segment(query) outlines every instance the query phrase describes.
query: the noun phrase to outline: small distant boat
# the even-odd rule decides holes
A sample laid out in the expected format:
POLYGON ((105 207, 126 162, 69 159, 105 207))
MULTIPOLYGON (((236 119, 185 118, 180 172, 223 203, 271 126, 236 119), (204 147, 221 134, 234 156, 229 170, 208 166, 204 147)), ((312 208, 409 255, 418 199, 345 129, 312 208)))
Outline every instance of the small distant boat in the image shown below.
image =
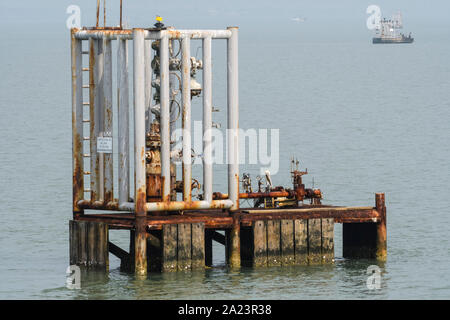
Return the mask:
POLYGON ((376 29, 376 34, 373 40, 373 44, 381 44, 404 43, 413 43, 415 39, 411 36, 411 32, 407 37, 405 34, 399 32, 399 30, 403 28, 402 19, 401 14, 399 13, 392 16, 392 19, 389 20, 385 18, 381 20, 379 25, 376 29))
POLYGON ((298 23, 303 22, 307 21, 306 20, 306 18, 299 17, 295 17, 291 19, 293 21, 298 23))

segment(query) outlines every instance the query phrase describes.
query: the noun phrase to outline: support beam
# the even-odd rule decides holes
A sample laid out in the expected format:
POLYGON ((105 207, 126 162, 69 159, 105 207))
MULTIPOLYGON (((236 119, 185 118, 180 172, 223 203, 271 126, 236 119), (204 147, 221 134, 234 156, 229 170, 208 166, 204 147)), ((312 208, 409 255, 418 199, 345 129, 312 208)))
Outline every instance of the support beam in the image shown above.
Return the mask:
POLYGON ((308 262, 308 238, 307 219, 298 219, 294 220, 294 224, 295 254, 295 261, 296 265, 306 265, 308 262))
POLYGON ((281 262, 283 266, 287 266, 295 264, 295 259, 294 236, 294 220, 280 220, 281 230, 281 262))
POLYGON ((69 222, 70 264, 91 269, 94 269, 107 271, 109 266, 108 249, 108 225, 104 223, 73 220, 69 222))
POLYGON ((241 265, 240 241, 240 213, 235 213, 232 215, 233 219, 233 224, 231 229, 229 232, 229 236, 227 240, 228 242, 228 249, 227 247, 228 255, 228 263, 230 267, 235 268, 239 268, 241 265))
POLYGON ((267 252, 268 266, 281 266, 281 246, 280 239, 281 233, 280 220, 271 220, 267 222, 267 252))
POLYGON ((381 261, 386 261, 387 257, 387 239, 386 218, 385 193, 377 193, 375 198, 376 200, 376 209, 380 215, 380 220, 377 224, 377 230, 376 247, 377 245, 376 254, 376 258, 381 261))
POLYGON ((88 226, 90 222, 85 222, 83 221, 76 222, 79 235, 78 233, 78 256, 79 260, 74 263, 80 266, 87 266, 88 264, 88 254, 87 243, 88 241, 87 236, 88 230, 88 226))
POLYGON ((183 271, 190 270, 192 266, 191 253, 192 255, 191 246, 191 224, 178 224, 177 252, 177 263, 179 271, 183 271))
POLYGON ((320 264, 322 260, 321 253, 321 219, 308 219, 308 256, 309 264, 320 264))
POLYGON ((212 229, 205 229, 205 265, 209 267, 211 267, 213 263, 213 235, 215 231, 212 229))
POLYGON ((96 238, 96 223, 88 223, 87 226, 87 244, 86 242, 87 250, 87 256, 88 258, 87 262, 87 266, 90 267, 94 266, 96 263, 97 256, 96 255, 96 247, 97 243, 96 238))
POLYGON ((121 260, 121 264, 125 261, 129 260, 129 256, 128 252, 127 252, 118 246, 111 242, 108 242, 109 249, 110 250, 108 251, 121 260))
POLYGON ((191 266, 193 270, 199 269, 203 269, 205 266, 205 244, 204 240, 205 238, 205 232, 204 223, 195 223, 191 225, 191 258, 192 262, 191 266))
POLYGON ((163 226, 162 233, 162 271, 167 272, 173 271, 177 271, 177 241, 178 243, 177 224, 169 224, 163 226))
POLYGON ((69 223, 69 261, 70 265, 74 265, 81 261, 81 253, 79 249, 80 238, 80 234, 78 230, 79 228, 79 222, 77 223, 76 221, 72 220, 69 223))
MULTIPOLYGON (((129 265, 124 265, 125 269, 125 270, 129 270, 130 272, 134 272, 135 270, 135 238, 136 238, 135 234, 136 234, 135 230, 131 229, 129 235, 129 240, 130 238, 129 245, 129 250, 130 254, 129 256, 130 258, 129 265)), ((121 268, 122 270, 122 265, 121 268)))
POLYGON ((226 237, 218 232, 216 231, 214 231, 213 236, 213 240, 225 246, 226 244, 226 237))
POLYGON ((255 221, 253 227, 253 231, 254 241, 253 246, 254 250, 253 255, 253 267, 267 266, 267 224, 263 221, 255 221))
POLYGON ((157 230, 155 231, 151 231, 147 233, 147 260, 148 272, 161 272, 163 269, 163 234, 162 230, 157 230))
POLYGON ((330 218, 321 219, 322 246, 321 257, 322 255, 322 263, 329 263, 333 262, 334 258, 334 219, 330 218))

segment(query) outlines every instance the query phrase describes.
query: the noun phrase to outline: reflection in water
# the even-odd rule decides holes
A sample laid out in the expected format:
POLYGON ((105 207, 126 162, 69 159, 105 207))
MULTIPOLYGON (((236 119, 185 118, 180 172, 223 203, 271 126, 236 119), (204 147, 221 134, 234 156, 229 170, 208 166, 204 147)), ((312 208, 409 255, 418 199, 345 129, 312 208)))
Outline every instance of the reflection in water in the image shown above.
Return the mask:
MULTIPOLYGON (((149 274, 147 279, 138 279, 134 275, 121 272, 117 269, 111 270, 109 275, 101 272, 82 272, 82 290, 73 290, 65 289, 65 294, 70 294, 73 299, 231 299, 319 299, 323 298, 338 299, 350 296, 357 299, 376 299, 385 298, 389 279, 384 273, 385 265, 374 260, 364 260, 354 261, 338 259, 334 264, 326 265, 255 268, 230 269, 224 266, 205 269, 204 271, 186 272, 154 273, 149 274), (369 265, 377 265, 382 270, 381 283, 381 290, 369 290, 366 285, 368 276, 367 269, 369 265)), ((59 288, 54 290, 47 290, 46 295, 54 295, 59 296, 64 291, 59 288)))

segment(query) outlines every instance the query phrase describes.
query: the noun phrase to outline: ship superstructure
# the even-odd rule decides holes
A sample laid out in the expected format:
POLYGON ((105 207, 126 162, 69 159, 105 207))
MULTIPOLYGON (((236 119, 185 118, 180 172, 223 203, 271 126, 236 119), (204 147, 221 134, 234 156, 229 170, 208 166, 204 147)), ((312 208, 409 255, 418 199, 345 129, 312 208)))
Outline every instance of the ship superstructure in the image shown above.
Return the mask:
POLYGON ((390 43, 411 43, 415 40, 413 39, 410 32, 408 36, 407 36, 399 30, 403 29, 403 26, 401 12, 393 15, 391 19, 383 18, 380 22, 378 26, 375 30, 376 33, 373 39, 373 44, 390 43))

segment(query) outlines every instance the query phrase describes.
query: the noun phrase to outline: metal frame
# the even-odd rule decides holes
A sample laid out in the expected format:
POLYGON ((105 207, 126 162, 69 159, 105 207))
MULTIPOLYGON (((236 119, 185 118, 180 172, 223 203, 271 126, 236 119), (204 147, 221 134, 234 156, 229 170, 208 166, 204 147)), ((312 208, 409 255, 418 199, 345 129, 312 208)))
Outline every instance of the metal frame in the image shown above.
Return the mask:
POLYGON ((147 30, 143 29, 123 30, 72 30, 72 86, 73 140, 73 208, 75 213, 88 209, 131 211, 141 216, 147 212, 218 208, 234 210, 239 209, 239 183, 238 94, 238 27, 230 27, 226 30, 176 30, 171 28, 164 30, 147 30), (211 54, 212 39, 227 39, 228 140, 228 189, 229 199, 221 200, 213 200, 212 184, 213 180, 211 146, 212 77, 211 54), (145 137, 146 131, 146 110, 148 118, 149 101, 151 74, 148 66, 149 54, 147 40, 160 40, 161 78, 161 140, 162 188, 163 202, 146 203, 145 137), (190 162, 191 154, 190 67, 190 39, 202 39, 204 56, 203 97, 203 107, 204 139, 203 144, 204 162, 204 201, 192 201, 191 192, 192 175, 190 162), (182 89, 183 131, 183 201, 170 201, 170 147, 169 42, 173 39, 181 39, 182 47, 182 89), (117 88, 118 100, 119 192, 119 200, 113 199, 113 155, 96 154, 96 139, 102 131, 112 131, 112 60, 111 40, 118 40, 118 59, 117 88), (89 136, 91 165, 91 200, 84 199, 83 168, 83 121, 83 105, 82 78, 82 40, 89 40, 90 46, 89 52, 90 132, 89 136), (133 40, 134 126, 134 172, 135 184, 133 202, 130 201, 129 170, 129 129, 128 40, 133 40))

